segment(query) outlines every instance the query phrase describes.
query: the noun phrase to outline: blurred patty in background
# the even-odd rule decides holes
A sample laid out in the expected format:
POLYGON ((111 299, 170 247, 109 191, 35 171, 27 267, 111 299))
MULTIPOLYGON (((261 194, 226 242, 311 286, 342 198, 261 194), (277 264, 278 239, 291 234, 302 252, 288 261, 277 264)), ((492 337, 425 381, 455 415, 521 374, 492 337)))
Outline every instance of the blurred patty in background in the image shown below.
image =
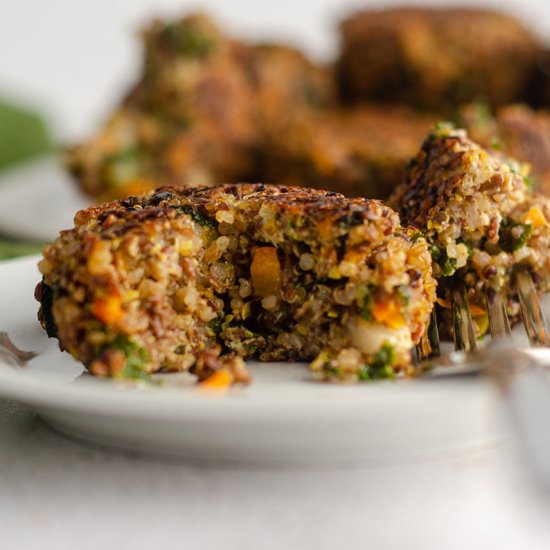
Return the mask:
POLYGON ((504 152, 532 165, 533 184, 550 192, 550 115, 511 103, 527 102, 540 107, 550 103, 550 87, 543 72, 544 45, 518 21, 507 15, 483 10, 406 8, 377 11, 360 11, 341 24, 341 51, 333 66, 319 65, 291 46, 249 44, 227 36, 209 17, 197 14, 170 21, 153 21, 143 33, 143 70, 140 78, 94 138, 66 149, 65 164, 83 191, 97 201, 121 197, 167 184, 192 186, 225 182, 258 181, 294 184, 340 191, 350 196, 386 198, 403 179, 406 165, 417 150, 431 125, 442 119, 452 119, 467 127, 484 146, 502 148, 504 152))

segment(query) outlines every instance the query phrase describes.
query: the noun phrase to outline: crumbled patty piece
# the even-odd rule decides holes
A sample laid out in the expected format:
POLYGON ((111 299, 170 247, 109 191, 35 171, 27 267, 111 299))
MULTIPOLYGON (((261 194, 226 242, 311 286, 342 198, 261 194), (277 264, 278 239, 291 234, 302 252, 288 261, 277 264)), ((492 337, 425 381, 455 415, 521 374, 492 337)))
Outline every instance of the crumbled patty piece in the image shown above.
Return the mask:
POLYGON ((498 105, 517 100, 527 85, 534 67, 539 46, 537 39, 513 17, 497 12, 468 9, 395 8, 379 11, 366 10, 353 15, 341 25, 343 45, 337 68, 340 90, 344 99, 400 102, 426 109, 445 112, 460 103, 479 99, 498 105))
POLYGON ((240 70, 236 53, 241 46, 226 38, 215 24, 205 15, 192 15, 176 21, 154 21, 143 33, 144 52, 142 75, 121 105, 113 112, 100 132, 85 143, 69 148, 65 154, 65 164, 85 193, 99 201, 122 197, 158 187, 163 182, 203 184, 212 184, 219 179, 236 180, 249 169, 251 148, 257 134, 247 109, 253 97, 246 75, 240 70))
POLYGON ((292 48, 247 45, 227 37, 212 20, 203 15, 191 15, 178 20, 153 22, 143 33, 144 57, 142 75, 121 105, 114 111, 98 134, 85 143, 71 147, 65 153, 65 164, 85 193, 99 201, 120 198, 155 188, 167 182, 177 185, 212 185, 217 181, 234 182, 249 178, 258 178, 257 155, 263 125, 293 113, 327 104, 333 97, 333 85, 327 69, 313 63, 292 48))
POLYGON ((62 232, 55 242, 45 248, 40 267, 43 278, 35 293, 41 304, 39 318, 50 336, 58 337, 60 345, 97 375, 136 376, 161 370, 195 372, 200 376, 225 367, 242 374, 242 359, 311 361, 311 367, 325 379, 363 380, 412 373, 409 349, 423 338, 436 295, 427 241, 401 226, 397 214, 377 200, 347 199, 338 193, 260 184, 228 184, 209 188, 161 188, 155 192, 77 212, 74 229, 62 232))
POLYGON ((407 162, 416 153, 429 129, 438 119, 438 115, 420 114, 404 107, 365 105, 360 107, 335 109, 306 113, 291 120, 272 124, 265 150, 265 176, 270 180, 292 185, 300 184, 337 191, 351 197, 356 196, 385 199, 403 179, 407 162))
POLYGON ((519 307, 513 280, 514 268, 521 265, 529 266, 543 292, 549 290, 550 270, 550 199, 533 193, 528 184, 528 167, 506 157, 498 152, 485 149, 468 138, 465 130, 456 130, 447 124, 433 130, 409 166, 406 179, 391 197, 390 202, 400 214, 403 223, 417 227, 426 237, 431 247, 434 275, 438 280, 438 294, 442 304, 448 306, 450 302, 450 289, 455 281, 461 281, 466 285, 472 311, 480 333, 487 329, 485 294, 489 288, 501 291, 506 299, 507 310, 512 322, 519 320, 519 307))
POLYGON ((460 109, 458 123, 467 130, 472 139, 487 148, 492 148, 518 160, 530 164, 531 168, 530 175, 534 188, 546 194, 550 194, 550 112, 542 109, 534 110, 523 104, 514 104, 501 107, 493 115, 487 107, 481 104, 469 104, 460 109))
POLYGON ((268 126, 286 119, 290 119, 303 112, 314 111, 330 106, 336 101, 336 91, 332 73, 326 66, 315 63, 298 50, 288 46, 267 43, 255 45, 249 44, 240 49, 240 61, 254 91, 254 107, 256 115, 255 123, 261 127, 268 126))

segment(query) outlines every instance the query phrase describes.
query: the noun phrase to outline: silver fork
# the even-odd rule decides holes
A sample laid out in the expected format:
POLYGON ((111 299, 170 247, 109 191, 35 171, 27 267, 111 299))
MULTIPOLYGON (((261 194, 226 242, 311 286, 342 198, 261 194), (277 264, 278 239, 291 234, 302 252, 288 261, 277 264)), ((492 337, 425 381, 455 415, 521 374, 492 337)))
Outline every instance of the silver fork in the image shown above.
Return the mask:
MULTIPOLYGON (((478 347, 465 287, 458 283, 452 290, 452 317, 454 348, 454 353, 442 355, 437 325, 438 325, 436 310, 433 310, 426 340, 418 345, 413 356, 418 369, 422 372, 430 368, 435 364, 444 365, 455 365, 466 364, 471 360, 477 361, 486 354, 486 350, 479 350, 478 347)), ((522 267, 515 272, 515 282, 520 304, 522 320, 531 347, 544 346, 550 347, 550 332, 536 290, 535 284, 529 271, 522 267)), ((512 340, 512 335, 503 297, 499 292, 489 288, 486 293, 486 300, 491 338, 493 343, 505 339, 509 340, 508 345, 512 340)))
POLYGON ((515 284, 519 299, 522 320, 531 348, 520 349, 514 342, 502 295, 489 288, 486 298, 491 338, 491 344, 481 350, 477 345, 465 287, 458 284, 452 293, 452 314, 455 352, 441 355, 435 311, 432 316, 426 344, 417 347, 417 366, 422 371, 435 365, 454 366, 458 373, 479 370, 495 382, 504 395, 528 463, 536 477, 550 489, 550 353, 550 333, 530 271, 520 267, 515 274, 515 284))

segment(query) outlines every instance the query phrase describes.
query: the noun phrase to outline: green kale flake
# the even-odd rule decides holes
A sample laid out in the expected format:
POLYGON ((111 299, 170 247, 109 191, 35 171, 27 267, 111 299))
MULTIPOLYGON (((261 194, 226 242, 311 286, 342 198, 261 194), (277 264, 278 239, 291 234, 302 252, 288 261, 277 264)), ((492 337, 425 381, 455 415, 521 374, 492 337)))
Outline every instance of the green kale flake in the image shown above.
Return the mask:
POLYGON ((255 344, 249 344, 251 345, 247 345, 246 348, 251 357, 252 356, 256 353, 257 349, 258 351, 258 346, 255 344))
POLYGON ((98 355, 107 350, 115 350, 120 351, 125 355, 126 363, 121 377, 128 379, 143 380, 149 380, 149 375, 145 370, 149 360, 148 355, 146 350, 130 340, 126 335, 118 335, 114 340, 100 349, 98 355))
POLYGON ((372 290, 369 286, 365 286, 360 289, 360 296, 358 301, 360 310, 360 314, 361 318, 367 321, 372 320, 372 313, 371 308, 373 299, 372 290))
POLYGON ((442 253, 441 249, 434 245, 429 245, 429 250, 432 257, 432 260, 437 263, 441 257, 442 253))
POLYGON ((444 276, 450 276, 454 274, 456 270, 456 266, 457 262, 455 258, 450 258, 446 257, 445 261, 441 263, 440 264, 441 269, 444 276))
POLYGON ((223 317, 217 317, 208 322, 208 326, 217 337, 222 331, 223 327, 223 317))
POLYGON ((216 46, 216 39, 203 29, 199 29, 179 23, 173 23, 165 25, 161 32, 161 37, 169 47, 174 49, 184 56, 202 58, 207 56, 215 50, 216 46))
POLYGON ((456 258, 449 258, 445 248, 441 248, 431 245, 430 247, 430 251, 433 261, 439 265, 441 269, 444 276, 450 276, 454 274, 456 270, 456 258))
POLYGON ((123 371, 122 377, 126 379, 137 380, 149 381, 150 377, 148 373, 142 370, 140 366, 132 360, 128 359, 123 371))
POLYGON ((437 138, 441 137, 450 131, 454 130, 456 127, 454 123, 450 121, 443 120, 436 123, 432 128, 431 132, 430 137, 437 138))
POLYGON ((499 239, 498 244, 503 251, 511 253, 525 246, 532 233, 532 228, 530 224, 522 224, 513 220, 510 218, 503 218, 499 228, 499 239))
POLYGON ((375 355, 371 366, 378 368, 380 368, 393 365, 396 360, 396 355, 394 347, 390 344, 386 342, 382 347, 375 355))
POLYGON ((414 243, 418 242, 420 239, 424 238, 424 234, 420 231, 415 231, 410 237, 410 241, 414 243))
POLYGON ((181 53, 188 56, 203 58, 207 56, 214 51, 216 44, 215 40, 205 34, 197 32, 189 32, 189 31, 181 35, 180 48, 181 53))
POLYGON ((216 228, 216 223, 202 212, 198 209, 190 205, 184 205, 176 208, 178 212, 189 215, 195 222, 203 227, 216 228))
POLYGON ((362 365, 359 371, 359 380, 365 380, 382 379, 393 378, 395 375, 392 366, 396 361, 396 355, 394 347, 390 344, 386 342, 378 352, 374 355, 370 364, 362 365))

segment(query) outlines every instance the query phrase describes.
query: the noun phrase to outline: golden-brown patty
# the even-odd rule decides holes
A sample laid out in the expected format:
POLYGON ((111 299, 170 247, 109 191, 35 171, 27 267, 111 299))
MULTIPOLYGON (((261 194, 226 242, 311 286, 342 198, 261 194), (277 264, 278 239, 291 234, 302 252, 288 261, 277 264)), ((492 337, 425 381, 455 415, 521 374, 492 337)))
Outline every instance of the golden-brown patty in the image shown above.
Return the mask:
POLYGON ((360 196, 383 199, 387 198, 404 177, 406 164, 416 153, 429 129, 438 119, 437 115, 420 114, 404 107, 394 107, 369 105, 359 107, 334 109, 304 114, 291 120, 272 124, 265 147, 265 174, 268 179, 294 185, 304 185, 334 190, 349 196, 360 196))
POLYGON ((77 213, 74 229, 62 232, 57 241, 45 248, 40 268, 44 278, 37 288, 43 326, 60 341, 60 345, 97 374, 130 377, 163 370, 204 372, 224 368, 243 370, 236 358, 312 361, 312 368, 326 378, 353 380, 393 376, 397 372, 411 373, 410 348, 423 337, 436 294, 426 242, 399 225, 398 215, 382 203, 363 199, 348 199, 336 193, 300 188, 245 184, 193 189, 165 188, 144 196, 129 198, 77 213))
POLYGON ((445 113, 460 103, 480 99, 496 106, 517 100, 525 89, 534 67, 539 46, 538 40, 519 22, 511 16, 495 12, 470 9, 395 8, 379 11, 367 10, 354 14, 341 25, 343 45, 337 68, 341 92, 344 99, 400 102, 445 113))
POLYGON ((333 102, 333 84, 327 68, 316 65, 294 49, 288 47, 248 45, 226 37, 213 21, 204 15, 192 15, 178 20, 153 22, 143 33, 144 47, 142 75, 122 103, 110 116, 97 135, 86 142, 69 148, 65 155, 65 164, 84 192, 99 201, 122 197, 155 188, 167 182, 178 185, 212 185, 218 181, 232 182, 250 178, 263 179, 257 163, 264 127, 270 123, 333 102))
MULTIPOLYGON (((406 179, 396 190, 389 202, 399 213, 404 224, 415 226, 425 235, 431 247, 434 275, 438 280, 438 295, 444 305, 449 306, 451 289, 457 281, 465 285, 479 331, 484 332, 487 328, 486 292, 502 292, 511 322, 519 320, 519 305, 514 286, 514 274, 517 267, 524 266, 532 272, 543 292, 550 290, 550 199, 531 192, 528 180, 528 167, 493 150, 485 149, 470 139, 464 130, 457 130, 442 125, 431 133, 409 166, 406 179)), ((448 330, 451 318, 446 318, 448 330)))
POLYGON ((523 104, 516 104, 508 105, 498 108, 494 116, 483 105, 472 104, 460 108, 459 123, 465 127, 473 139, 486 147, 501 151, 519 161, 529 163, 531 168, 530 178, 535 189, 546 194, 550 194, 550 112, 544 109, 534 110, 523 104))

